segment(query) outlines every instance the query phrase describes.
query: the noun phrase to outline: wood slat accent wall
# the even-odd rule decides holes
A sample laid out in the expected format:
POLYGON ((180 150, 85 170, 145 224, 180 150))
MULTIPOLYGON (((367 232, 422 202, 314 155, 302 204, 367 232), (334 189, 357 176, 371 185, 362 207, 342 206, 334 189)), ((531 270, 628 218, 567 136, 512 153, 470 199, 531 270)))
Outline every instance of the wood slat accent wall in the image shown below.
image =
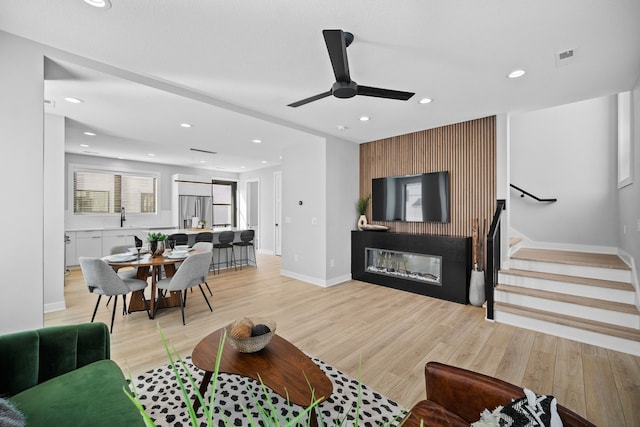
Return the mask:
MULTIPOLYGON (((481 224, 490 222, 496 206, 496 125, 495 116, 484 118, 417 132, 362 144, 360 146, 360 195, 371 194, 371 180, 374 178, 415 174, 428 172, 449 171, 451 194, 451 223, 434 223, 374 222, 391 227, 391 231, 418 234, 429 234, 453 236, 472 236, 472 218, 478 218, 481 224)), ((371 203, 368 204, 367 219, 371 222, 371 203)))

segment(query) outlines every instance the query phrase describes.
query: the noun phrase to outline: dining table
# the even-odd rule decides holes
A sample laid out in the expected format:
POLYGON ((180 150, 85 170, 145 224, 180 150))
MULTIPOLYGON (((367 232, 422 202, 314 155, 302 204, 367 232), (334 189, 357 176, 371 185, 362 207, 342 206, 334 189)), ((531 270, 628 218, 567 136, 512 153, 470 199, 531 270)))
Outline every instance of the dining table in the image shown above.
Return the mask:
MULTIPOLYGON (((132 254, 131 257, 124 260, 108 256, 103 259, 111 266, 120 268, 131 267, 137 269, 136 278, 140 280, 146 281, 150 278, 151 287, 150 292, 150 299, 146 300, 148 304, 149 312, 149 316, 152 320, 158 303, 158 308, 173 307, 180 307, 179 291, 172 291, 157 301, 157 283, 162 277, 164 271, 164 277, 169 278, 175 274, 178 264, 184 261, 186 257, 172 257, 172 251, 168 249, 163 255, 157 256, 153 256, 149 253, 143 254, 132 254)), ((147 310, 144 304, 145 298, 144 289, 133 293, 140 293, 141 298, 131 296, 128 311, 130 312, 147 310)), ((203 252, 202 250, 192 249, 188 252, 187 256, 203 252)))

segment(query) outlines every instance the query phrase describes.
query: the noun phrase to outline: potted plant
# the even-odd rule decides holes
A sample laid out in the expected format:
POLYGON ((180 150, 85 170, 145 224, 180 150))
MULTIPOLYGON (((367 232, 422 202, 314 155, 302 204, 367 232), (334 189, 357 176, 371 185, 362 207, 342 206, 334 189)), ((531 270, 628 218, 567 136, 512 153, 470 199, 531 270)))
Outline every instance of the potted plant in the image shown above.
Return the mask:
POLYGON ((160 256, 164 253, 165 249, 165 242, 168 237, 166 234, 161 233, 149 232, 147 239, 149 243, 149 251, 152 257, 160 256))
POLYGON ((367 195, 360 197, 357 203, 357 208, 360 215, 357 225, 359 230, 363 230, 363 227, 367 225, 366 213, 369 201, 371 198, 371 194, 367 194, 367 195))

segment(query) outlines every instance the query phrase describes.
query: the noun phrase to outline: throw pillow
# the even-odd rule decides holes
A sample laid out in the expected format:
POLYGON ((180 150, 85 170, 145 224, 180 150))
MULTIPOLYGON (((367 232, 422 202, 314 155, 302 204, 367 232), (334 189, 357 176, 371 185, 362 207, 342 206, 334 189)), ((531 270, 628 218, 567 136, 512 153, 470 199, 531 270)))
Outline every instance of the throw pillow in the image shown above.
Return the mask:
POLYGON ((16 409, 14 405, 9 401, 4 399, 0 399, 0 426, 7 427, 24 427, 25 425, 24 415, 16 409))
POLYGON ((492 411, 485 409, 481 414, 481 419, 471 425, 473 427, 562 427, 562 422, 557 411, 557 402, 554 396, 539 395, 529 390, 524 388, 525 396, 514 401, 505 407, 499 406, 492 411))

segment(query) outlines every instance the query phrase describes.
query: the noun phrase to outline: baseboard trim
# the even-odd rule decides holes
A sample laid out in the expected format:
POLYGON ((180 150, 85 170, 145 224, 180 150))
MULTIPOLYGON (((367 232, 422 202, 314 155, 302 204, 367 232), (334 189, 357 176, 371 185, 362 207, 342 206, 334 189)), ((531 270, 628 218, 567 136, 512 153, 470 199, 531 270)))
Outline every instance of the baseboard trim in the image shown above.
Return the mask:
POLYGON ((351 280, 351 276, 352 275, 348 274, 327 280, 300 274, 286 270, 281 270, 280 274, 284 276, 288 277, 308 283, 325 288, 337 285, 351 280))
POLYGON ((57 302, 44 304, 43 309, 44 313, 48 313, 58 311, 66 310, 66 305, 64 301, 61 301, 57 302))

